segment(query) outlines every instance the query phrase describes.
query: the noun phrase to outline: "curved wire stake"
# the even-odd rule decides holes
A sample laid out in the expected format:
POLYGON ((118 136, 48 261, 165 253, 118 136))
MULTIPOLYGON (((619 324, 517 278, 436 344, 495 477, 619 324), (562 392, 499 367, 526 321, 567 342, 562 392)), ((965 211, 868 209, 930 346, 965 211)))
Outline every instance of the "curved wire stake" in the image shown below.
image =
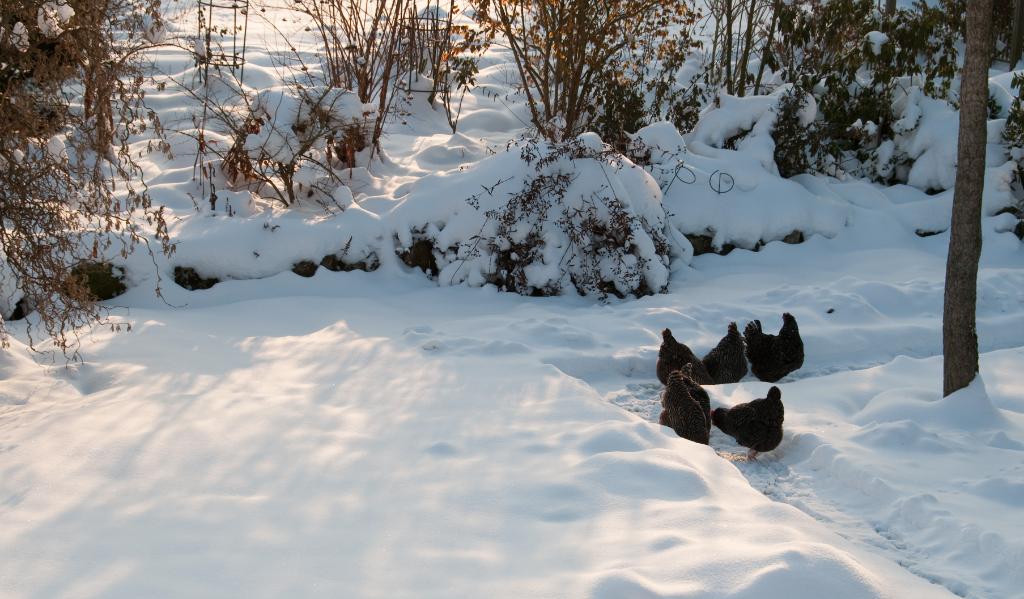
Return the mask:
POLYGON ((717 169, 709 175, 709 186, 716 194, 721 195, 728 193, 735 187, 735 181, 732 175, 726 172, 717 169))

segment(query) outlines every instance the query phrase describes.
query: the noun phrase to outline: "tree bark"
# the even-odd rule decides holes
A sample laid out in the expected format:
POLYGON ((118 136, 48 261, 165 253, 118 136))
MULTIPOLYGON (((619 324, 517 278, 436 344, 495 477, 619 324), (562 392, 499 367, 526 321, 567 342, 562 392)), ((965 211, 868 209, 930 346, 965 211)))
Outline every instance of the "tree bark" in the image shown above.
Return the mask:
POLYGON ((736 70, 736 92, 739 97, 745 96, 748 73, 748 64, 752 46, 754 42, 755 20, 755 13, 757 6, 757 0, 750 0, 749 7, 746 13, 746 28, 744 38, 744 42, 736 70))
POLYGON ((981 215, 986 146, 988 84, 988 69, 990 64, 992 0, 971 0, 967 5, 966 44, 965 63, 961 75, 960 114, 957 167, 946 274, 943 320, 943 351, 944 357, 943 392, 946 396, 969 385, 978 373, 978 344, 976 327, 977 276, 981 251, 981 215))
POLYGON ((774 0, 772 8, 772 17, 766 38, 761 53, 761 59, 756 78, 754 95, 760 95, 761 85, 767 58, 772 51, 772 47, 779 18, 779 14, 782 8, 781 4, 783 0, 774 0))
POLYGON ((886 15, 891 16, 895 13, 896 7, 896 0, 886 0, 886 15))
POLYGON ((732 67, 733 53, 733 42, 732 38, 733 26, 733 7, 732 0, 726 0, 724 4, 725 8, 725 36, 723 49, 724 55, 724 61, 726 85, 726 92, 733 95, 732 67))
POLYGON ((1011 47, 1009 61, 1009 66, 1010 70, 1014 70, 1021 57, 1022 49, 1022 41, 1024 41, 1024 0, 1015 0, 1014 5, 1014 13, 1011 40, 1011 47))

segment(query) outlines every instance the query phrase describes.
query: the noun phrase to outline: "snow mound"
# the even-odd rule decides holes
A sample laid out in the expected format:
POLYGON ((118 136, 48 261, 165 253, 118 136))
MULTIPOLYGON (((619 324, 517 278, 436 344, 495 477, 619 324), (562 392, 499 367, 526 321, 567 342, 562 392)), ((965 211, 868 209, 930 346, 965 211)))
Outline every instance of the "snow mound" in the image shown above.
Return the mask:
POLYGON ((986 393, 984 383, 979 376, 966 388, 940 399, 922 391, 914 392, 903 389, 896 389, 884 392, 871 399, 863 410, 854 417, 854 421, 861 424, 909 421, 921 424, 973 430, 997 429, 1006 425, 1006 420, 993 404, 986 393))
POLYGON ((16 275, 10 267, 3 252, 0 250, 0 320, 9 318, 15 310, 16 305, 23 298, 23 293, 19 287, 16 275))
MULTIPOLYGON (((177 246, 167 273, 175 266, 192 267, 199 275, 221 279, 251 279, 268 277, 290 269, 298 262, 308 260, 318 264, 325 256, 336 255, 348 264, 376 262, 381 229, 378 216, 353 206, 339 214, 328 216, 312 216, 296 211, 276 211, 269 208, 250 217, 209 215, 189 217, 172 229, 177 246)), ((153 268, 140 261, 134 269, 140 277, 153 268)))
POLYGON ((473 287, 491 283, 502 289, 527 294, 558 294, 574 291, 584 294, 640 295, 662 291, 668 283, 669 246, 661 193, 655 181, 642 169, 612 151, 591 133, 562 144, 528 141, 510 144, 507 150, 468 167, 423 177, 410 186, 407 197, 385 217, 395 232, 401 251, 420 241, 430 242, 441 285, 467 284, 473 287))
MULTIPOLYGON (((837 235, 846 225, 849 213, 848 204, 831 197, 814 194, 798 182, 779 177, 771 157, 774 145, 759 152, 739 151, 712 147, 708 143, 763 117, 778 101, 748 103, 761 111, 733 127, 722 119, 708 119, 709 125, 693 134, 694 139, 703 140, 689 145, 670 123, 657 123, 641 129, 635 136, 636 151, 649 156, 647 167, 663 189, 665 206, 671 225, 686 234, 712 237, 712 246, 719 249, 729 245, 747 249, 755 249, 767 242, 783 239, 794 232, 801 232, 805 238, 816 234, 831 238, 837 235)), ((760 140, 772 143, 770 135, 763 135, 760 140)))

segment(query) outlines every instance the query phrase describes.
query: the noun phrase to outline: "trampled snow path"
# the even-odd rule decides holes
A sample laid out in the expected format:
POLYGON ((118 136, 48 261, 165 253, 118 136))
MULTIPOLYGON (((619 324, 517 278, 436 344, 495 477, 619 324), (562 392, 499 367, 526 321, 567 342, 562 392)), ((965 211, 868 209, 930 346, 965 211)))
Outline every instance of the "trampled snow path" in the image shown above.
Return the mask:
MULTIPOLYGON (((957 595, 969 597, 1024 597, 1024 545, 1019 540, 1024 532, 1020 428, 1024 411, 1021 338, 1022 324, 1016 317, 1024 298, 1019 270, 984 270, 980 280, 979 333, 983 348, 982 373, 996 411, 986 402, 957 404, 938 401, 941 378, 940 337, 942 296, 940 267, 919 256, 912 261, 895 260, 874 274, 842 272, 830 286, 801 281, 807 287, 795 293, 778 289, 764 291, 764 297, 785 297, 782 307, 798 314, 808 298, 818 307, 801 318, 808 355, 806 366, 781 383, 787 408, 787 438, 778 450, 750 463, 731 439, 715 431, 711 443, 760 490, 771 498, 795 506, 856 543, 873 548, 920 577, 944 585, 957 595), (921 263, 913 278, 900 284, 900 264, 921 263), (843 324, 830 319, 854 312, 856 320, 843 324), (871 351, 861 355, 860 343, 871 351)), ((649 365, 647 370, 592 378, 609 400, 655 423, 658 417, 660 388, 649 365)), ((713 404, 728 405, 764 395, 768 385, 749 377, 745 383, 710 388, 713 404)), ((718 280, 700 284, 695 292, 729 298, 734 320, 742 313, 740 297, 755 305, 761 292, 744 289, 740 294, 718 280)), ((765 258, 738 257, 732 266, 742 277, 755 274, 743 266, 765 258)), ((697 330, 691 335, 700 354, 716 342, 697 330)), ((816 274, 787 275, 787 281, 818 277, 828 271, 812 269, 816 274)), ((699 300, 691 314, 703 324, 706 318, 699 300)), ((754 314, 771 320, 778 327, 778 316, 754 314)), ((704 266, 727 261, 712 257, 704 266)))
MULTIPOLYGON (((751 462, 731 438, 714 429, 711 442, 721 456, 733 462, 754 487, 772 499, 793 505, 851 541, 874 549, 922 578, 940 584, 963 597, 1019 597, 1022 550, 1017 534, 1022 495, 1020 457, 1024 446, 1006 437, 997 426, 962 430, 951 422, 941 426, 908 418, 853 427, 835 414, 812 405, 836 396, 836 389, 855 389, 873 396, 869 403, 885 404, 884 385, 899 377, 907 386, 896 392, 926 396, 942 374, 940 359, 919 360, 899 359, 885 366, 785 384, 789 413, 786 439, 780 448, 751 462), (978 494, 993 512, 977 515, 978 504, 970 505, 971 491, 978 494), (950 468, 950 459, 962 467, 969 459, 970 469, 950 468), (883 385, 872 380, 883 377, 883 385)), ((1021 377, 1009 364, 1020 364, 1024 354, 1020 348, 986 354, 983 358, 983 377, 1000 388, 1021 389, 1021 377)), ((658 381, 631 385, 610 400, 656 423, 660 410, 658 381)), ((752 397, 735 397, 747 392, 762 396, 767 385, 754 382, 711 389, 713 405, 726 405, 752 397)), ((1020 391, 1015 396, 996 396, 997 404, 1020 415, 1020 391)), ((922 404, 922 414, 950 409, 922 404)))

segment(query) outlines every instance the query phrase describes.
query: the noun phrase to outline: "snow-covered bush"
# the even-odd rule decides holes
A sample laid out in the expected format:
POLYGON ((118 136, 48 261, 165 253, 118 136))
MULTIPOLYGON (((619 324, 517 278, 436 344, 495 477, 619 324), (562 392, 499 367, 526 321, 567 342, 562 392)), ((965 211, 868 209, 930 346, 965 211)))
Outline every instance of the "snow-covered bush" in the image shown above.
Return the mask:
POLYGON ((701 46, 692 33, 701 15, 695 7, 688 6, 682 15, 675 15, 676 21, 670 34, 662 38, 663 31, 655 27, 643 32, 643 37, 628 45, 629 51, 613 60, 604 74, 596 78, 593 97, 594 111, 591 127, 607 142, 620 151, 628 150, 631 135, 644 126, 665 119, 671 120, 682 130, 690 130, 694 126, 701 107, 712 87, 702 80, 697 49, 701 46))
POLYGON ((645 171, 613 151, 592 133, 563 143, 525 141, 511 145, 507 151, 485 159, 468 170, 428 176, 417 182, 404 202, 391 214, 400 246, 408 248, 425 239, 432 245, 440 284, 495 285, 501 289, 529 295, 553 295, 574 291, 586 295, 642 295, 664 291, 668 281, 669 244, 666 235, 666 220, 657 183, 645 171))
POLYGON ((24 295, 19 287, 16 274, 8 265, 7 259, 1 248, 0 251, 0 322, 11 319, 19 302, 23 299, 24 295))
POLYGON ((373 108, 359 101, 354 93, 336 88, 293 84, 262 91, 252 100, 250 112, 230 122, 235 142, 224 156, 224 173, 234 187, 250 187, 258 193, 270 194, 288 207, 302 201, 311 201, 325 207, 345 208, 351 200, 351 192, 343 188, 339 171, 355 167, 361 155, 368 147, 373 108))
POLYGON ((706 108, 690 137, 696 148, 711 148, 737 150, 754 157, 767 171, 789 177, 816 169, 820 164, 824 143, 820 125, 816 123, 817 107, 814 97, 798 87, 787 84, 779 87, 770 95, 739 97, 721 94, 714 105, 706 108))
POLYGON ((815 112, 814 99, 802 89, 794 87, 783 93, 776 108, 776 118, 772 133, 772 137, 775 143, 774 159, 780 175, 787 178, 803 173, 811 172, 818 169, 812 168, 823 153, 821 129, 814 123, 815 112))
POLYGON ((1017 92, 1009 108, 1002 134, 1002 141, 1011 149, 1014 159, 1021 161, 1024 156, 1024 106, 1021 101, 1021 93, 1024 89, 1024 73, 1015 73, 1012 79, 1011 87, 1017 92))
POLYGON ((908 156, 895 151, 893 139, 906 131, 899 104, 909 91, 917 87, 924 96, 944 101, 949 100, 956 73, 964 13, 962 0, 942 0, 934 5, 919 3, 890 15, 879 14, 872 0, 803 0, 780 5, 780 41, 771 60, 777 62, 783 79, 811 92, 817 104, 818 117, 809 148, 810 159, 804 168, 819 172, 822 164, 841 165, 846 172, 890 182, 907 172, 908 156))

